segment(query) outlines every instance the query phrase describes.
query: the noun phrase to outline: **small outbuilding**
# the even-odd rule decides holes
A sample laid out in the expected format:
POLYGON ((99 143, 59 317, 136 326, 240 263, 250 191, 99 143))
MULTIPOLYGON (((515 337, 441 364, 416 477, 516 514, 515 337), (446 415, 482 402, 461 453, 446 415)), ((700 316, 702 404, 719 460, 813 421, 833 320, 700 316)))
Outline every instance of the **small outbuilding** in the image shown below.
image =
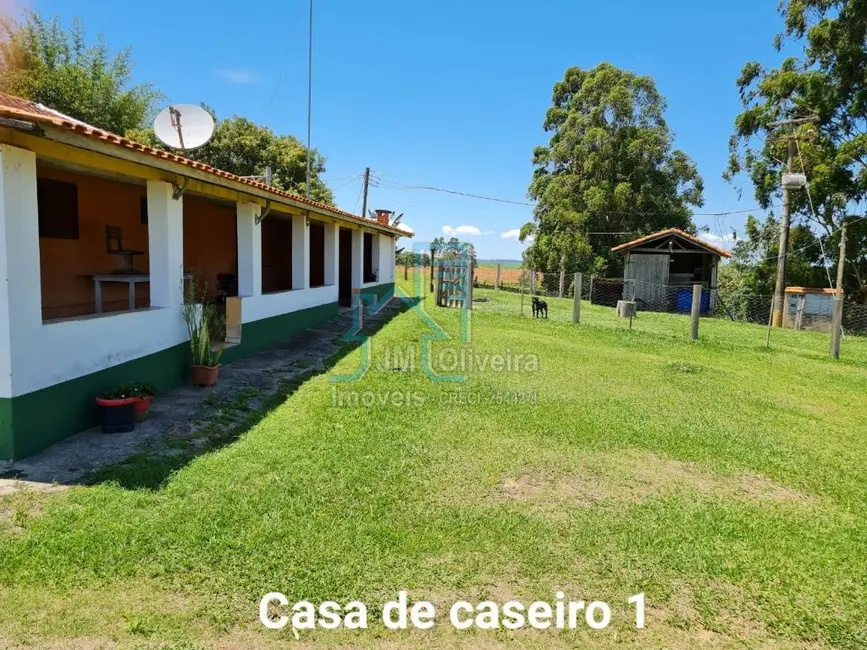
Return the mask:
POLYGON ((624 275, 624 299, 635 300, 639 309, 655 311, 676 311, 687 312, 691 310, 693 285, 699 282, 703 286, 701 312, 707 312, 714 307, 719 262, 721 258, 731 258, 730 253, 680 229, 672 228, 642 237, 615 247, 611 251, 625 256, 624 275))

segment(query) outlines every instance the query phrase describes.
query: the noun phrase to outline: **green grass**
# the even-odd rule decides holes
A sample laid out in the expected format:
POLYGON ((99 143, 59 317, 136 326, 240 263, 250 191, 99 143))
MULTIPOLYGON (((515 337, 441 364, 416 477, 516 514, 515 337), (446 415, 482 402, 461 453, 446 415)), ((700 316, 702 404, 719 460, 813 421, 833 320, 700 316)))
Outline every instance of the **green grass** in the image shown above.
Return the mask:
MULTIPOLYGON (((445 608, 454 600, 552 600, 559 589, 574 599, 609 601, 615 613, 609 630, 560 633, 452 632, 445 617, 431 633, 303 631, 302 642, 483 648, 513 642, 523 647, 760 647, 863 647, 867 641, 867 408, 867 343, 847 338, 841 361, 828 360, 826 335, 775 331, 770 351, 764 348, 765 328, 717 320, 702 320, 700 342, 688 342, 688 318, 641 313, 631 330, 607 308, 583 306, 581 326, 572 325, 570 302, 550 298, 551 320, 518 318, 518 295, 486 291, 472 318, 473 355, 537 355, 538 372, 473 371, 463 383, 432 383, 419 367, 402 373, 375 364, 360 383, 335 389, 390 398, 370 407, 338 406, 328 374, 308 379, 262 419, 249 419, 221 445, 186 459, 154 486, 147 456, 101 472, 98 484, 50 495, 20 494, 0 502, 0 639, 15 647, 91 647, 81 640, 100 640, 131 648, 300 647, 289 632, 266 632, 256 621, 258 598, 275 589, 296 600, 364 600, 372 609, 404 588, 445 608), (647 630, 630 630, 627 597, 643 590, 648 601, 647 630), (140 472, 145 488, 128 489, 140 472)), ((409 311, 374 335, 375 362, 392 347, 418 346, 429 329, 409 311)), ((435 344, 433 357, 459 341, 459 311, 426 307, 454 340, 435 344)), ((360 349, 336 361, 329 374, 348 375, 359 365, 360 349)))

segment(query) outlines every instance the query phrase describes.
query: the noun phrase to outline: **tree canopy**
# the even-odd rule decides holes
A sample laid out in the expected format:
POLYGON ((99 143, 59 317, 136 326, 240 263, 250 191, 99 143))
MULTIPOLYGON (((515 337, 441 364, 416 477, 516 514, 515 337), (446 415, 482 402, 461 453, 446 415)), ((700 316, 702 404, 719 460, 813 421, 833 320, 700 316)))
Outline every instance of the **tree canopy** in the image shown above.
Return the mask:
MULTIPOLYGON (((799 137, 795 171, 803 171, 808 175, 809 191, 791 192, 793 221, 811 224, 828 238, 825 247, 830 263, 836 263, 839 229, 844 219, 863 215, 863 203, 867 197, 867 74, 867 0, 787 0, 780 5, 784 28, 773 41, 778 51, 791 41, 804 46, 802 55, 787 57, 779 67, 767 69, 757 62, 746 63, 738 83, 744 110, 735 120, 735 130, 730 142, 730 163, 725 177, 733 183, 742 171, 751 179, 757 201, 765 208, 780 199, 780 177, 786 157, 786 136, 796 133, 799 137), (774 122, 791 117, 811 117, 814 122, 790 128, 773 126, 774 122)), ((867 224, 863 221, 854 222, 849 230, 845 281, 845 291, 867 301, 867 224)))
MULTIPOLYGON (((216 125, 213 138, 201 148, 185 153, 189 158, 241 176, 263 176, 266 167, 270 166, 272 173, 272 186, 304 196, 306 192, 306 161, 307 149, 298 138, 292 135, 278 135, 271 129, 239 116, 219 120, 211 108, 204 106, 215 118, 216 125)), ((311 199, 333 206, 333 195, 329 187, 319 177, 325 170, 325 158, 314 149, 312 154, 311 177, 311 199)), ((130 133, 131 139, 160 148, 167 149, 155 137, 152 129, 148 128, 130 133)))
POLYGON ((20 21, 0 19, 0 91, 40 103, 92 125, 122 135, 149 122, 163 96, 150 84, 131 85, 132 69, 131 54, 128 48, 113 54, 109 52, 102 35, 97 36, 95 43, 89 44, 84 27, 78 19, 73 20, 69 29, 65 29, 57 16, 45 20, 35 13, 28 11, 20 21))
POLYGON ((621 262, 609 250, 623 239, 615 235, 594 233, 628 233, 637 236, 673 226, 693 231, 690 206, 702 206, 703 183, 693 161, 683 152, 672 148, 673 136, 664 119, 665 101, 650 77, 639 76, 604 62, 593 69, 569 68, 562 80, 554 85, 552 106, 548 109, 543 129, 552 134, 548 146, 537 146, 533 153, 534 175, 527 194, 537 201, 533 221, 521 228, 520 241, 533 240, 525 253, 526 262, 540 271, 615 271, 621 262))

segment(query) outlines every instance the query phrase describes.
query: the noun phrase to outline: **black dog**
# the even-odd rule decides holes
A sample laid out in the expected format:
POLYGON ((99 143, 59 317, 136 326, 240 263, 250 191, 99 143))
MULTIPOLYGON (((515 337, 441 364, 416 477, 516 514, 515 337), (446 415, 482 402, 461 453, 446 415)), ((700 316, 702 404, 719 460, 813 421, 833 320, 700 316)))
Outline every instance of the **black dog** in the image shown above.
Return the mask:
POLYGON ((532 312, 534 318, 541 317, 548 318, 548 309, 547 302, 539 299, 539 298, 534 296, 532 299, 532 312))

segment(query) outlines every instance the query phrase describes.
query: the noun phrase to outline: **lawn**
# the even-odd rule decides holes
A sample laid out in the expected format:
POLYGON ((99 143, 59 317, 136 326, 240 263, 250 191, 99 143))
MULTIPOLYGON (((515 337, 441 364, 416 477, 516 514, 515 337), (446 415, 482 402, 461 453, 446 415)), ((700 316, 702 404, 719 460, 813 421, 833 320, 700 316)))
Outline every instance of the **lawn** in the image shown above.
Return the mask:
MULTIPOLYGON (((703 319, 700 342, 689 343, 686 317, 642 313, 630 329, 607 308, 584 306, 581 326, 572 325, 569 302, 552 299, 548 322, 518 317, 519 295, 488 291, 473 314, 466 382, 432 382, 417 356, 414 368, 394 363, 422 346, 430 327, 412 311, 403 312, 373 336, 373 365, 359 382, 335 385, 329 377, 350 375, 360 366, 362 350, 345 355, 326 375, 313 376, 261 418, 208 452, 181 445, 179 469, 155 489, 128 489, 130 475, 148 472, 149 457, 102 472, 91 485, 53 494, 20 493, 0 503, 0 646, 48 648, 135 648, 144 649, 351 647, 565 647, 860 648, 867 644, 867 413, 867 341, 847 338, 841 361, 827 359, 827 335, 776 331, 768 351, 763 327, 703 319), (452 630, 447 609, 453 601, 554 601, 559 590, 569 599, 608 602, 613 614, 605 630, 452 630), (285 593, 291 601, 364 601, 372 610, 370 630, 337 630, 269 631, 258 622, 258 599, 271 590, 285 593), (403 589, 438 606, 435 629, 395 632, 376 624, 376 608, 403 589), (646 629, 635 630, 630 595, 646 594, 646 629)), ((453 339, 433 343, 434 371, 448 371, 460 341, 460 312, 426 307, 453 339)))

